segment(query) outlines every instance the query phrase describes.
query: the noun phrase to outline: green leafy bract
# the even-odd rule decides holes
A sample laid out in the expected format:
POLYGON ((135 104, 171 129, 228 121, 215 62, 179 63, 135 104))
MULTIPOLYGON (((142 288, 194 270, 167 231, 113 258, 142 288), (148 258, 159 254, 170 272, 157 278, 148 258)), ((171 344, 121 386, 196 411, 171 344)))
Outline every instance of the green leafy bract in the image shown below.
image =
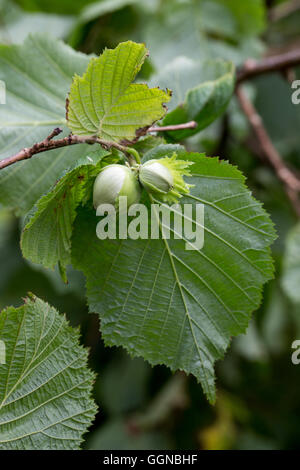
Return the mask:
POLYGON ((148 53, 144 44, 139 44, 129 41, 119 44, 114 50, 106 49, 99 58, 92 58, 86 72, 83 77, 75 76, 71 89, 67 106, 67 114, 68 126, 74 134, 83 135, 96 135, 109 141, 131 141, 139 137, 139 130, 149 126, 154 122, 162 118, 165 113, 164 103, 170 100, 170 94, 156 88, 151 90, 146 84, 131 84, 140 69, 148 53))
MULTIPOLYGON (((195 162, 190 168, 192 176, 186 180, 194 186, 188 195, 181 198, 180 203, 204 204, 204 247, 200 250, 187 251, 184 237, 165 239, 112 240, 101 241, 95 236, 97 220, 93 212, 83 209, 76 220, 72 246, 72 257, 74 266, 84 271, 87 278, 87 292, 90 310, 99 314, 104 341, 108 345, 122 345, 133 355, 141 355, 152 364, 165 364, 173 370, 181 369, 196 376, 210 401, 215 402, 214 362, 222 357, 230 342, 231 337, 245 332, 252 312, 260 305, 262 285, 273 276, 273 266, 269 246, 275 238, 274 229, 269 217, 245 186, 244 178, 237 168, 215 158, 207 158, 199 154, 189 154, 180 146, 162 145, 146 154, 144 160, 169 155, 176 151, 178 158, 195 162)), ((161 235, 165 232, 162 226, 161 235)))
POLYGON ((66 171, 57 184, 45 195, 38 201, 36 205, 27 217, 27 223, 24 229, 21 240, 21 244, 23 255, 28 259, 36 263, 53 269, 58 262, 65 279, 65 267, 70 264, 71 238, 77 207, 80 203, 86 202, 85 199, 90 197, 92 189, 93 179, 100 171, 102 164, 102 159, 109 154, 106 150, 100 149, 79 160, 73 169, 66 171))
POLYGON ((57 311, 38 298, 32 296, 25 300, 25 304, 18 308, 10 307, 0 313, 0 338, 5 344, 5 364, 0 364, 0 450, 17 450, 78 449, 82 441, 82 437, 96 414, 96 408, 91 396, 91 390, 94 377, 87 367, 87 351, 79 345, 79 332, 71 328, 63 316, 59 315, 57 311))

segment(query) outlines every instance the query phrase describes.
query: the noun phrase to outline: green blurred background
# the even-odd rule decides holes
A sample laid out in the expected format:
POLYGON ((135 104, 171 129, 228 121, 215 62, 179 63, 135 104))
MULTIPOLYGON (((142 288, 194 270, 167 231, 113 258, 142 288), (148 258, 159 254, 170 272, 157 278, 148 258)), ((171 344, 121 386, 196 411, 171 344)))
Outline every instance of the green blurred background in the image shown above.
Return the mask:
MULTIPOLYGON (((210 126, 186 142, 187 148, 226 158, 243 171, 254 194, 271 214, 279 235, 273 247, 277 277, 265 287, 263 304, 254 315, 247 334, 234 339, 224 361, 217 364, 218 399, 215 408, 209 405, 195 379, 180 373, 172 375, 166 367, 152 367, 139 358, 132 359, 121 349, 104 347, 99 331, 98 316, 88 313, 85 298, 84 280, 80 273, 69 270, 69 285, 63 285, 58 274, 30 264, 22 258, 19 246, 21 220, 0 206, 0 308, 10 305, 18 306, 29 290, 67 314, 72 325, 81 325, 83 343, 90 348, 90 365, 98 374, 94 392, 100 409, 92 428, 86 437, 86 449, 293 449, 300 448, 300 367, 291 363, 291 343, 300 336, 300 232, 296 217, 273 171, 257 157, 259 150, 234 97, 225 114, 210 126), (298 257, 295 276, 290 269, 290 261, 298 257)), ((121 41, 130 39, 145 43, 150 50, 150 58, 142 69, 141 78, 148 79, 180 55, 194 59, 225 58, 240 66, 249 58, 258 58, 300 48, 300 1, 228 0, 116 0, 89 1, 75 0, 0 0, 0 42, 5 43, 22 42, 29 32, 44 31, 62 39, 81 52, 99 54, 105 46, 114 47, 121 41)), ((300 78, 300 69, 291 72, 288 77, 277 73, 264 75, 248 82, 245 88, 254 101, 267 129, 282 157, 300 171, 300 107, 291 103, 291 79, 300 78)))

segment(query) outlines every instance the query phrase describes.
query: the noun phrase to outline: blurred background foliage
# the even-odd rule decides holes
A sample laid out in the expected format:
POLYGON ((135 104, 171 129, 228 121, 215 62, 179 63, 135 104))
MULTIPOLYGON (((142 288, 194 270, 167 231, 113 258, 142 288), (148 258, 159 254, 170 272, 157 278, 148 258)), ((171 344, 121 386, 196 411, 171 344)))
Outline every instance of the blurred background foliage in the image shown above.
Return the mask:
MULTIPOLYGON (((87 449, 274 449, 299 448, 300 434, 300 367, 291 363, 292 341, 300 338, 300 226, 281 185, 271 169, 257 157, 259 150, 234 97, 225 114, 204 130, 187 140, 187 147, 229 160, 243 171, 254 194, 271 214, 279 236, 273 247, 276 266, 276 278, 265 287, 263 304, 254 315, 247 334, 235 339, 224 361, 217 364, 218 399, 215 408, 209 405, 195 379, 179 373, 173 375, 164 367, 151 367, 140 358, 131 359, 122 349, 105 348, 100 336, 97 317, 87 311, 83 276, 70 268, 68 286, 62 285, 58 274, 30 264, 22 258, 19 246, 21 220, 0 206, 0 308, 10 305, 19 306, 27 292, 31 291, 67 314, 72 325, 81 325, 83 343, 90 347, 90 364, 99 375, 94 390, 100 410, 85 443, 87 449)), ((230 0, 90 0, 0 0, 0 39, 1 43, 22 42, 29 32, 45 31, 64 40, 76 49, 89 54, 99 54, 104 47, 115 47, 120 41, 129 39, 145 42, 151 54, 139 78, 154 81, 179 62, 184 72, 187 61, 225 58, 240 66, 246 59, 281 53, 299 47, 300 1, 230 0)), ((300 107, 291 103, 291 79, 299 78, 300 70, 295 69, 290 78, 274 72, 248 81, 245 89, 255 104, 276 147, 285 161, 292 164, 300 173, 300 147, 299 143, 300 107)), ((170 88, 177 86, 175 71, 168 75, 170 88)))

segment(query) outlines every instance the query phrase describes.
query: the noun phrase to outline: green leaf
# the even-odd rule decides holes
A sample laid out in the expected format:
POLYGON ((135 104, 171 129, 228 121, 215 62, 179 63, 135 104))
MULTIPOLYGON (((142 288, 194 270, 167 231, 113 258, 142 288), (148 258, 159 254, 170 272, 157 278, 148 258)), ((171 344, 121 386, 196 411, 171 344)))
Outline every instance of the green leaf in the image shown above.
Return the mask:
POLYGON ((300 281, 300 224, 298 223, 289 233, 286 239, 286 249, 283 260, 282 286, 287 296, 295 303, 300 303, 300 293, 299 289, 300 281))
POLYGON ((79 332, 70 327, 64 317, 46 303, 34 296, 25 300, 25 304, 18 308, 10 307, 0 313, 0 338, 5 343, 6 353, 6 363, 0 366, 0 450, 15 450, 78 449, 82 441, 82 436, 90 425, 96 413, 96 407, 90 396, 94 377, 87 367, 87 352, 79 343, 79 332))
POLYGON ((159 2, 159 11, 153 14, 145 13, 141 20, 138 33, 142 41, 146 43, 151 53, 151 59, 158 71, 173 60, 175 56, 185 56, 194 60, 215 59, 220 58, 232 61, 236 64, 242 64, 248 57, 259 58, 263 51, 262 44, 258 37, 241 34, 246 30, 247 20, 253 32, 256 24, 260 28, 257 17, 252 4, 258 4, 256 0, 243 1, 235 0, 235 4, 240 3, 239 14, 243 24, 228 6, 229 2, 208 0, 199 2, 192 0, 159 2))
MULTIPOLYGON (((74 73, 83 73, 89 61, 89 57, 75 51, 61 42, 44 35, 37 34, 28 36, 23 45, 0 46, 0 79, 6 83, 6 105, 0 105, 0 133, 1 159, 13 155, 25 147, 30 147, 36 142, 43 140, 55 127, 59 126, 66 130, 64 126, 65 120, 65 101, 74 73)), ((51 151, 38 155, 27 161, 20 162, 0 171, 0 203, 10 207, 20 214, 27 212, 38 198, 52 186, 62 171, 92 148, 89 146, 80 145, 51 151)))
POLYGON ((130 41, 119 44, 114 50, 106 49, 99 58, 92 58, 86 72, 83 77, 75 76, 71 89, 67 106, 67 112, 68 126, 74 134, 83 135, 97 135, 102 138, 111 141, 133 141, 139 136, 139 130, 149 126, 154 122, 162 118, 165 113, 164 103, 170 100, 170 94, 158 89, 149 89, 146 84, 131 84, 140 69, 148 53, 144 44, 139 44, 130 41))
POLYGON ((252 312, 260 305, 262 285, 273 276, 273 266, 269 246, 275 238, 273 225, 269 217, 247 189, 244 183, 244 178, 237 168, 215 158, 207 158, 202 155, 186 153, 181 146, 163 145, 149 152, 152 159, 166 155, 171 156, 175 150, 179 158, 196 162, 190 168, 193 176, 187 179, 188 183, 194 184, 190 195, 181 199, 181 203, 204 204, 204 248, 194 251, 186 250, 186 241, 183 237, 179 239, 117 240, 100 241, 96 236, 97 220, 94 213, 83 210, 76 220, 72 248, 72 257, 74 266, 84 271, 87 278, 87 292, 90 311, 98 313, 101 319, 101 329, 106 345, 122 345, 133 355, 141 355, 152 364, 165 364, 173 370, 181 369, 196 376, 210 401, 215 401, 214 362, 223 357, 232 336, 245 332, 252 312))
POLYGON ((101 0, 103 1, 94 2, 84 8, 80 14, 79 19, 80 22, 88 22, 93 20, 101 16, 108 14, 132 4, 138 3, 138 0, 101 0))
POLYGON ((166 116, 163 121, 163 125, 180 124, 194 119, 198 125, 196 129, 170 132, 170 135, 177 140, 181 140, 200 131, 206 127, 219 117, 225 110, 234 90, 234 67, 232 63, 221 60, 206 60, 201 62, 192 60, 185 57, 178 57, 173 62, 168 65, 153 79, 151 83, 166 87, 174 83, 173 90, 173 96, 169 106, 171 110, 166 116))
POLYGON ((53 269, 58 262, 63 272, 66 266, 70 264, 71 238, 73 227, 73 223, 75 219, 77 206, 91 195, 93 179, 99 172, 102 165, 102 159, 110 153, 100 148, 97 152, 93 152, 84 158, 78 161, 74 168, 66 171, 55 186, 45 195, 39 200, 29 215, 28 220, 22 234, 21 242, 21 246, 24 257, 36 263, 53 269))
POLYGON ((27 13, 14 3, 8 0, 1 0, 0 5, 1 24, 0 27, 0 40, 4 43, 9 43, 12 38, 14 43, 22 43, 29 33, 36 33, 46 31, 53 36, 59 38, 67 37, 74 25, 75 16, 65 15, 58 15, 42 13, 27 13))
POLYGON ((83 6, 85 6, 90 3, 94 2, 96 0, 85 0, 83 3, 82 0, 64 0, 63 2, 60 0, 51 0, 51 2, 45 2, 45 0, 17 0, 20 5, 26 10, 31 12, 36 11, 41 11, 59 14, 60 15, 68 14, 72 13, 74 15, 78 14, 82 10, 83 6))
POLYGON ((240 0, 213 0, 218 4, 223 5, 232 15, 233 20, 236 25, 234 29, 235 29, 236 36, 248 36, 257 35, 262 33, 266 26, 266 8, 264 0, 253 0, 241 2, 240 0))

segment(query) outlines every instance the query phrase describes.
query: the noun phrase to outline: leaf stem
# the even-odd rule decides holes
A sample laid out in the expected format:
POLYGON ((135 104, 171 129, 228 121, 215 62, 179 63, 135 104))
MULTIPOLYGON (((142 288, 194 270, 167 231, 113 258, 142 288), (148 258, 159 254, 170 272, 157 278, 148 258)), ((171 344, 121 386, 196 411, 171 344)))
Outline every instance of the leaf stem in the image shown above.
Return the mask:
MULTIPOLYGON (((52 140, 64 131, 58 127, 52 131, 50 135, 40 142, 35 144, 31 147, 22 149, 21 151, 14 155, 0 160, 0 170, 22 160, 29 159, 36 154, 70 145, 79 144, 99 144, 104 148, 108 150, 115 148, 125 154, 128 161, 131 166, 141 162, 140 156, 136 150, 125 145, 122 145, 116 142, 103 140, 96 136, 80 136, 71 134, 68 136, 61 139, 52 140)), ((147 128, 146 132, 170 131, 191 128, 195 128, 197 124, 194 120, 186 123, 177 125, 147 128)))
POLYGON ((140 156, 138 152, 133 148, 127 147, 129 148, 125 148, 124 152, 129 154, 133 156, 134 158, 136 163, 140 164, 141 162, 140 156))

